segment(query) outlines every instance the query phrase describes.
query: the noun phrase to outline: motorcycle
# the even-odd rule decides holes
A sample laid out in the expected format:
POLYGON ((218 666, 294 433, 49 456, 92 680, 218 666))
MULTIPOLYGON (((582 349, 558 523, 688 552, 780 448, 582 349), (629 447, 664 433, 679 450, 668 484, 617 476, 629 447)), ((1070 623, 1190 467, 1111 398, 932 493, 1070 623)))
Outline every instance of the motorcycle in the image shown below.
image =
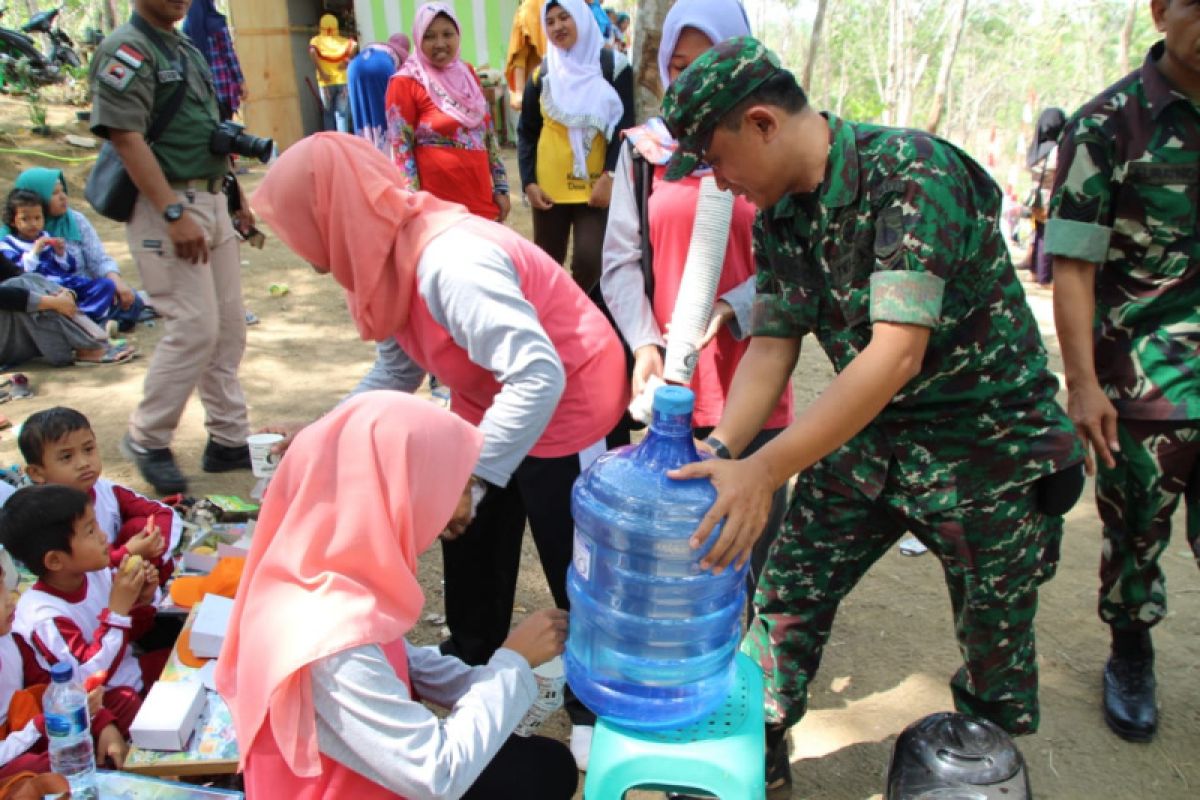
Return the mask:
MULTIPOLYGON (((70 37, 56 22, 63 9, 59 8, 38 12, 18 30, 0 26, 0 88, 26 80, 38 85, 46 85, 60 82, 68 76, 67 68, 79 68, 82 62, 70 37), (33 37, 36 33, 45 36, 50 45, 43 54, 33 37), (20 71, 25 74, 18 74, 18 63, 24 60, 28 65, 27 69, 20 71)), ((0 17, 8 10, 0 7, 0 17)))

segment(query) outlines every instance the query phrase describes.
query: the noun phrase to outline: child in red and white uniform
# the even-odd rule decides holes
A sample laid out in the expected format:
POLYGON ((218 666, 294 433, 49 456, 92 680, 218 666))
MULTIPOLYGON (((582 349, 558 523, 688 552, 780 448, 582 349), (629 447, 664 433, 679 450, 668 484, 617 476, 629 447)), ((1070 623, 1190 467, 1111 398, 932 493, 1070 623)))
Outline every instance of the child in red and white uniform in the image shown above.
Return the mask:
POLYGON ((103 671, 106 676, 103 706, 114 714, 121 732, 126 733, 141 704, 142 693, 159 674, 170 650, 149 653, 139 662, 130 645, 153 627, 155 610, 151 603, 158 585, 157 570, 147 561, 134 565, 128 555, 116 571, 110 569, 107 536, 98 528, 89 496, 76 489, 55 484, 19 489, 6 503, 0 519, 0 543, 39 578, 18 600, 13 630, 32 647, 37 663, 44 671, 62 660, 75 666, 80 681, 103 671))
MULTIPOLYGON (((41 711, 41 700, 49 680, 48 674, 38 663, 29 645, 11 633, 15 607, 16 568, 8 554, 0 548, 0 781, 22 772, 50 772, 44 717, 41 711)), ((127 749, 126 739, 116 725, 114 714, 101 706, 103 690, 89 691, 89 711, 92 722, 91 728, 102 762, 109 761, 117 768, 121 768, 127 749)))
POLYGON ((87 418, 76 410, 65 407, 54 407, 31 415, 22 425, 18 443, 26 463, 26 472, 35 484, 57 484, 72 487, 89 494, 94 506, 97 524, 109 540, 109 565, 116 568, 127 555, 139 555, 153 563, 159 573, 160 584, 164 585, 173 572, 174 565, 170 554, 181 538, 182 524, 177 514, 169 507, 101 477, 102 463, 95 435, 87 418))

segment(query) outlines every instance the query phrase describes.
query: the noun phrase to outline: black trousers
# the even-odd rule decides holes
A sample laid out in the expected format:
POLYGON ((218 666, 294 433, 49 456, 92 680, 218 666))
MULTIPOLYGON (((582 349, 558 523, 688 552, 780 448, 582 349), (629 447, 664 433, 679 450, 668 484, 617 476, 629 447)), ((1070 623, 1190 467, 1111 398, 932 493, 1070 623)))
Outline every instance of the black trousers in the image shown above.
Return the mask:
POLYGON ((602 252, 608 213, 608 209, 589 206, 585 203, 556 204, 549 210, 532 210, 534 242, 560 264, 565 265, 569 239, 574 230, 574 245, 570 270, 575 282, 587 293, 598 283, 601 274, 602 252))
POLYGON ((578 785, 578 771, 574 759, 566 745, 556 740, 536 735, 525 738, 513 734, 506 742, 469 790, 462 796, 463 800, 571 800, 578 785))
MULTIPOLYGON (((520 563, 522 541, 527 520, 534 540, 545 577, 557 608, 569 608, 565 580, 572 556, 574 526, 570 505, 571 489, 581 470, 579 454, 556 458, 525 457, 506 487, 490 486, 471 524, 460 538, 442 542, 445 609, 450 638, 441 644, 441 653, 456 656, 471 665, 485 664, 508 636, 520 563)), ((587 711, 568 697, 567 709, 573 721, 587 723, 587 711)), ((627 431, 608 435, 606 445, 611 448, 628 443, 627 431)))

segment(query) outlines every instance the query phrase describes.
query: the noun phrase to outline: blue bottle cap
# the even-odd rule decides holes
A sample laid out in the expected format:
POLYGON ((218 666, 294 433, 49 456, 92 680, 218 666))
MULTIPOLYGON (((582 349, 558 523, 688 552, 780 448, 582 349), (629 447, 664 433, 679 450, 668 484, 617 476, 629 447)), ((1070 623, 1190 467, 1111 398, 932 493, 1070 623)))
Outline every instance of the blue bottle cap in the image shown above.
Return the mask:
POLYGON ((60 661, 52 666, 50 670, 51 677, 53 682, 60 683, 70 682, 74 675, 74 667, 69 663, 60 661))
POLYGON ((694 392, 688 388, 679 386, 664 386, 656 390, 653 401, 653 411, 668 415, 690 414, 694 407, 694 392))

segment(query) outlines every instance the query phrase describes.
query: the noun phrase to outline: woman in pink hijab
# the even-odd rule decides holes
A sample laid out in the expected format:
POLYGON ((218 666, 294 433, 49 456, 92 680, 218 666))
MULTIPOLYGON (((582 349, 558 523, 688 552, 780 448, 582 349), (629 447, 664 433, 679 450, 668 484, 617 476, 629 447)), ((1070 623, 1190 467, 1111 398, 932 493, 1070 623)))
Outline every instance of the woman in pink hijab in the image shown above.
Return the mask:
POLYGON ((511 209, 508 182, 487 101, 473 68, 459 57, 462 32, 449 4, 433 2, 422 5, 416 12, 413 31, 414 50, 389 85, 386 99, 389 149, 408 189, 427 191, 445 200, 463 204, 472 213, 491 220, 503 221, 511 209))
POLYGON ((267 493, 217 669, 217 686, 230 708, 241 749, 247 796, 295 800, 425 798, 571 798, 578 779, 568 749, 550 738, 510 736, 538 694, 532 668, 562 652, 567 623, 564 611, 537 611, 516 628, 486 666, 474 667, 404 641, 419 617, 425 598, 416 577, 419 556, 443 531, 464 526, 470 514, 469 479, 482 444, 482 433, 468 423, 424 400, 393 392, 370 392, 352 398, 300 433, 284 458, 267 493), (441 720, 416 698, 451 709, 441 720))
MULTIPOLYGON (((441 649, 472 664, 485 664, 509 631, 525 526, 528 521, 549 588, 559 608, 568 608, 565 581, 574 542, 569 496, 575 479, 594 457, 622 441, 613 434, 628 399, 624 354, 612 326, 576 284, 544 251, 502 224, 487 221, 426 192, 408 192, 385 157, 359 137, 327 133, 311 136, 289 147, 273 165, 251 200, 255 210, 290 249, 344 286, 351 312, 362 338, 392 345, 390 388, 414 392, 429 372, 451 391, 451 410, 484 431, 484 445, 473 473, 480 500, 477 517, 462 535, 443 541, 445 608, 451 635, 441 649)), ((566 710, 578 727, 590 726, 590 712, 569 700, 566 710)))

